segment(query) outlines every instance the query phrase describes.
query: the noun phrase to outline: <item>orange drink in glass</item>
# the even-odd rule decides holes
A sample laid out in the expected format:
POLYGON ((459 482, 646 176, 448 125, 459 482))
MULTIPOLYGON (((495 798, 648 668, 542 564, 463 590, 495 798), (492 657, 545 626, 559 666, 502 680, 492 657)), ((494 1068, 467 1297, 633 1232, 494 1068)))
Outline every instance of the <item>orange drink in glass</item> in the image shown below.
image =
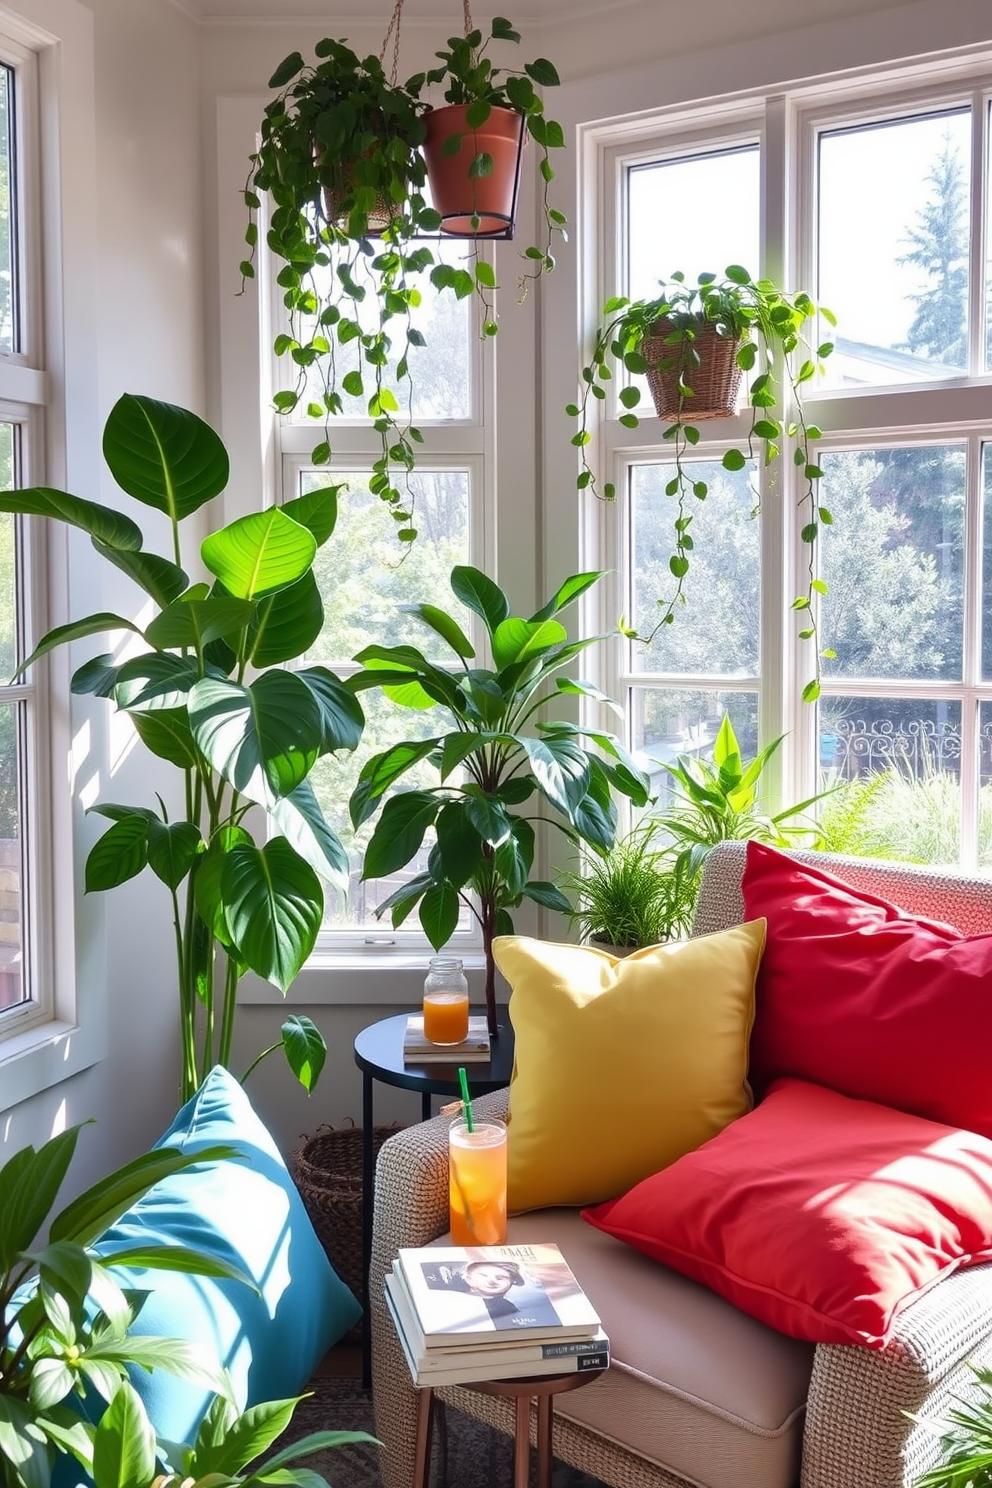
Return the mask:
POLYGON ((452 1244, 469 1246, 505 1244, 507 1235, 506 1212, 507 1162, 506 1129, 504 1123, 494 1119, 475 1120, 473 1132, 469 1132, 464 1118, 457 1118, 449 1129, 449 1209, 452 1244))
POLYGON ((469 998, 467 988, 464 992, 453 990, 425 991, 423 1001, 424 1035, 429 1041, 441 1045, 448 1045, 460 1042, 467 1037, 469 1024, 469 998))

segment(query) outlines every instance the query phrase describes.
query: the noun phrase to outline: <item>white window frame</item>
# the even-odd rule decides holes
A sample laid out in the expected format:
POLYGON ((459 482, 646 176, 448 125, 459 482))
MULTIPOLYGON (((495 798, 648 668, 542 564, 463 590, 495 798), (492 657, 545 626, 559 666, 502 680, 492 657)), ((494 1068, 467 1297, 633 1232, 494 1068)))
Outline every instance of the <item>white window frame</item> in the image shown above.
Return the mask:
MULTIPOLYGON (((580 322, 588 333, 606 296, 622 291, 625 172, 630 165, 758 140, 762 149, 762 271, 815 292, 815 142, 817 131, 963 105, 973 108, 970 374, 926 383, 859 390, 812 388, 805 397, 806 416, 825 431, 818 451, 946 442, 966 443, 969 451, 967 522, 966 625, 964 668, 961 682, 843 684, 824 677, 823 693, 960 699, 962 712, 962 798, 975 787, 978 704, 992 700, 992 685, 983 683, 973 641, 981 579, 981 447, 984 439, 992 459, 992 375, 983 370, 987 162, 980 148, 992 93, 986 80, 992 56, 986 46, 950 60, 880 68, 871 78, 860 74, 724 98, 702 108, 695 103, 580 128, 580 216, 585 222, 580 280, 580 322)), ((816 710, 798 701, 809 667, 808 647, 796 640, 791 598, 799 592, 802 557, 796 535, 793 466, 787 458, 774 467, 781 521, 762 521, 760 659, 757 677, 689 677, 635 672, 625 663, 622 642, 603 651, 598 679, 605 690, 625 702, 631 687, 660 685, 689 690, 758 691, 761 739, 787 736, 765 775, 770 803, 807 798, 816 790, 816 710)), ((614 510, 586 499, 582 543, 587 565, 611 569, 614 574, 586 604, 587 625, 609 630, 619 613, 631 613, 625 583, 627 469, 630 464, 668 457, 668 449, 645 424, 633 431, 619 426, 615 401, 596 405, 593 453, 600 479, 614 481, 619 495, 614 510)), ((692 456, 717 459, 746 430, 748 419, 720 425, 720 440, 707 428, 692 456)), ((974 824, 964 812, 963 862, 974 849, 974 824)))
MULTIPOLYGON (((471 498, 476 511, 472 561, 497 580, 522 614, 538 608, 545 585, 539 576, 539 523, 535 515, 540 475, 537 420, 540 290, 532 288, 529 303, 520 311, 514 302, 518 273, 517 244, 497 244, 494 258, 502 288, 499 336, 478 346, 478 398, 471 421, 416 421, 426 437, 418 450, 418 467, 428 470, 434 462, 480 471, 471 498), (497 429, 513 431, 498 444, 497 429)), ((236 266, 244 257, 245 210, 235 192, 243 185, 267 97, 221 96, 217 109, 218 176, 223 185, 217 223, 220 352, 218 417, 216 421, 231 457, 231 479, 223 500, 223 520, 229 521, 272 499, 281 482, 292 475, 295 461, 306 462, 320 424, 277 427, 271 408, 273 340, 269 300, 257 291, 258 279, 238 296, 236 266)), ((386 947, 342 943, 325 934, 294 986, 293 1001, 299 1005, 406 1005, 418 997, 430 950, 425 937, 386 947)), ((375 458, 379 442, 370 429, 337 417, 332 426, 334 460, 328 471, 331 480, 352 458, 375 458)), ((281 1003, 279 991, 251 975, 242 983, 241 1001, 258 1004, 281 1003)), ((538 201, 521 194, 517 236, 524 243, 532 241, 538 201)), ((481 995, 484 962, 481 947, 463 954, 473 997, 481 995)), ((519 933, 537 934, 547 912, 527 903, 514 916, 519 933)), ((555 575, 557 583, 572 568, 555 575)))
MULTIPOLYGON (((0 11, 3 59, 18 66, 19 266, 26 294, 19 352, 0 357, 0 418, 20 427, 19 481, 70 489, 95 485, 100 470, 95 350, 98 338, 96 321, 95 80, 92 14, 75 0, 32 0, 29 17, 7 4, 0 11)), ((107 1046, 103 911, 85 903, 82 891, 82 811, 103 736, 69 698, 70 657, 60 648, 5 694, 29 702, 25 739, 27 789, 22 826, 27 864, 24 920, 25 952, 31 963, 31 1003, 0 1021, 0 1110, 6 1110, 91 1066, 105 1055, 107 1046)), ((44 631, 69 619, 74 597, 92 583, 78 566, 81 547, 57 524, 18 519, 24 560, 21 596, 25 645, 29 651, 44 631)))

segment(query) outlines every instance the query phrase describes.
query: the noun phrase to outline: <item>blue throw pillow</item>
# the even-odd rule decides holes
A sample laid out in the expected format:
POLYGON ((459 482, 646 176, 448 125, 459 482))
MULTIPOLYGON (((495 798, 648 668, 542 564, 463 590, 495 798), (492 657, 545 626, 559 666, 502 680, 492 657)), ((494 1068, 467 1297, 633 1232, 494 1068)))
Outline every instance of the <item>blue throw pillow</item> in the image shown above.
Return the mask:
MULTIPOLYGON (((254 1279, 258 1294, 244 1284, 182 1273, 119 1268, 115 1273, 124 1285, 151 1292, 134 1327, 134 1333, 182 1338, 202 1344, 230 1371, 240 1409, 300 1392, 323 1355, 362 1315, 358 1302, 332 1269, 282 1157, 238 1082, 218 1065, 156 1145, 193 1152, 221 1142, 237 1149, 240 1158, 194 1166, 159 1183, 112 1227, 93 1248, 104 1254, 133 1243, 187 1246, 231 1262, 254 1279)), ((158 1433, 171 1441, 191 1441, 210 1399, 208 1390, 163 1372, 136 1370, 134 1382, 158 1433)))

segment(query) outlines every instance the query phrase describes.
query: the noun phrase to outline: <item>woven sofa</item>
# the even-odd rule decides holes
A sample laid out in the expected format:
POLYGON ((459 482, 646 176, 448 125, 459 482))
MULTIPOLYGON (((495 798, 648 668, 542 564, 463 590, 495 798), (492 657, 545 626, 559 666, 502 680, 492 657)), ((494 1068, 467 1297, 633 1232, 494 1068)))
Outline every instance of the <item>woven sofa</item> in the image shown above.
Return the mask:
MULTIPOLYGON (((906 1415, 942 1416, 952 1396, 969 1392, 970 1364, 992 1364, 992 1264, 952 1272, 901 1312, 892 1339, 881 1349, 800 1343, 745 1315, 721 1298, 589 1226, 573 1210, 549 1209, 510 1218, 509 1242, 557 1241, 599 1311, 612 1345, 612 1368, 587 1388, 562 1397, 555 1413, 555 1456, 618 1488, 909 1488, 938 1455, 938 1439, 906 1415)), ((382 1146, 377 1166, 370 1284, 374 1406, 384 1488, 411 1488, 417 1398, 383 1301, 383 1279, 400 1247, 426 1245, 447 1233, 447 1117, 402 1130, 382 1146)), ((992 883, 913 867, 797 853, 859 889, 897 903, 912 914, 949 922, 966 934, 992 931, 992 883)), ((693 934, 710 934, 741 922, 745 844, 729 843, 716 848, 706 867, 693 934)), ((453 1387, 438 1393, 448 1403, 513 1435, 512 1403, 453 1387)), ((478 1115, 506 1116, 506 1090, 476 1101, 478 1115)))

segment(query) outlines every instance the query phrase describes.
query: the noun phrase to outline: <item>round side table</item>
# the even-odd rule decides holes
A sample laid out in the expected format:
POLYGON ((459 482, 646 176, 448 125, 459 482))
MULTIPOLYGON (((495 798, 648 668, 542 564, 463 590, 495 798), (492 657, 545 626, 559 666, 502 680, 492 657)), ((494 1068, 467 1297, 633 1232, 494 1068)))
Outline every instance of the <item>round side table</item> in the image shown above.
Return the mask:
MULTIPOLYGON (((371 1336, 368 1301, 368 1274, 371 1255, 374 1187, 373 1123, 373 1082, 420 1092, 422 1120, 430 1119, 432 1096, 456 1098, 460 1095, 456 1066, 449 1063, 430 1063, 404 1064, 403 1040, 408 1014, 404 1012, 381 1020, 363 1029, 356 1037, 354 1047, 355 1061, 363 1076, 363 1103, 362 1254, 364 1287, 363 1346, 363 1382, 367 1389, 371 1381, 371 1336)), ((514 1034, 503 1009, 503 1017, 488 1060, 469 1063, 466 1067, 473 1096, 489 1093, 509 1085, 513 1067, 514 1034)))
MULTIPOLYGON (((604 1372, 597 1370, 559 1375, 463 1384, 459 1388, 513 1400, 515 1404, 514 1461, 513 1488, 530 1488, 530 1425, 532 1400, 537 1403, 537 1473, 536 1488, 551 1488, 553 1417, 554 1396, 585 1386, 604 1372)), ((413 1488, 428 1488, 435 1407, 434 1390, 428 1387, 419 1391, 413 1488)))

